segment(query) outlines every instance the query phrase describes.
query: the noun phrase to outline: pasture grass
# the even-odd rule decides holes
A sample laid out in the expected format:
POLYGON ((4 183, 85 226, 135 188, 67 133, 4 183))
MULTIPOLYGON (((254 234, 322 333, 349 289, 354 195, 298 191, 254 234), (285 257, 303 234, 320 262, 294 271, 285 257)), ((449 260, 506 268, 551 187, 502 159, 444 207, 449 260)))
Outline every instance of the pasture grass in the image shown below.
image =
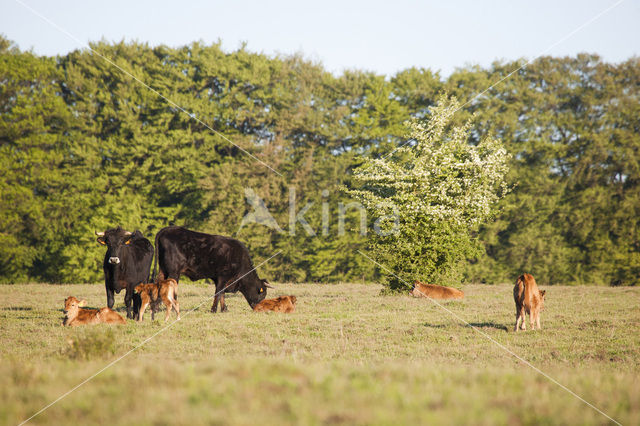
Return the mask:
MULTIPOLYGON (((156 333, 155 337, 30 421, 35 424, 87 423, 94 424, 501 424, 608 424, 608 419, 495 344, 500 343, 623 424, 640 424, 640 288, 547 286, 547 300, 541 319, 543 330, 513 333, 515 314, 511 285, 469 285, 462 288, 466 295, 463 301, 442 302, 443 308, 427 300, 405 296, 382 296, 378 285, 344 284, 278 284, 268 297, 292 293, 298 297, 297 311, 292 315, 252 312, 242 296, 227 295, 229 313, 210 314, 212 285, 182 283, 179 290, 182 321, 163 323, 164 312, 159 312, 153 322, 148 311, 142 324, 130 321, 124 326, 61 327, 63 299, 70 295, 86 299, 89 306, 100 307, 107 303, 103 285, 0 285, 0 424, 17 424, 156 333)), ((116 297, 116 308, 124 317, 123 293, 116 297)))

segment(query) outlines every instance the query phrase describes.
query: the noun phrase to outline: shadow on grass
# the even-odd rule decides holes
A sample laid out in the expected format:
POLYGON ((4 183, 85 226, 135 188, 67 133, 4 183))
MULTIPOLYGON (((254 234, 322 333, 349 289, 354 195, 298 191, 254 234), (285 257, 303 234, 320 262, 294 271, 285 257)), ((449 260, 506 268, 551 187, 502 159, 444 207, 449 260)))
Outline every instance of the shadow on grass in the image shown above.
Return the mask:
POLYGON ((11 306, 9 307, 5 307, 1 309, 4 311, 32 311, 33 309, 32 307, 16 306, 11 306))
POLYGON ((447 328, 447 325, 443 324, 435 324, 426 323, 422 324, 426 327, 431 328, 436 328, 440 329, 443 328, 447 328))
MULTIPOLYGON (((508 332, 509 328, 505 325, 492 322, 474 322, 476 323, 463 324, 459 324, 460 326, 465 327, 470 326, 481 329, 486 328, 491 328, 508 332)), ((442 329, 451 327, 451 325, 443 324, 436 324, 424 323, 423 326, 430 328, 442 329)))
POLYGON ((475 323, 469 323, 470 326, 478 328, 492 328, 505 331, 506 332, 508 332, 509 328, 505 325, 492 322, 477 322, 475 323))

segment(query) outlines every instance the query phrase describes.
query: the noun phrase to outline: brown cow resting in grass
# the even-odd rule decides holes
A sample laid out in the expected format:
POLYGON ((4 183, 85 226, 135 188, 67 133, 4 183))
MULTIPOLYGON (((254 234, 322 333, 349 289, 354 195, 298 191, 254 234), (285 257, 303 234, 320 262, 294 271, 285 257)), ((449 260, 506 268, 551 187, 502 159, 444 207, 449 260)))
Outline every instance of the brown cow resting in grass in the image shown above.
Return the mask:
POLYGON ((135 287, 135 292, 141 296, 141 305, 138 317, 138 321, 142 321, 144 313, 148 305, 151 305, 151 310, 152 320, 159 304, 163 302, 166 308, 165 322, 169 319, 172 307, 176 311, 178 320, 180 320, 180 312, 178 300, 178 285, 177 280, 171 279, 161 280, 157 283, 141 284, 135 287))
POLYGON ((543 308, 546 290, 538 290, 536 282, 533 276, 529 274, 522 274, 517 280, 513 290, 515 305, 516 303, 516 322, 514 331, 518 331, 521 321, 521 329, 526 331, 525 318, 525 314, 529 314, 531 328, 535 330, 535 323, 540 330, 540 312, 543 308))
POLYGON ((80 300, 70 295, 65 301, 65 306, 64 310, 65 314, 63 325, 68 326, 74 326, 103 323, 112 324, 126 324, 126 321, 116 312, 107 307, 99 309, 84 309, 80 307, 86 304, 85 300, 80 300))
POLYGON ((415 297, 428 297, 434 299, 460 299, 464 298, 464 293, 460 290, 454 288, 437 285, 424 284, 416 280, 414 283, 414 286, 410 294, 415 297))
POLYGON ((276 298, 263 300, 254 307, 254 311, 258 312, 269 311, 291 313, 295 311, 295 305, 297 300, 296 296, 281 296, 276 298))

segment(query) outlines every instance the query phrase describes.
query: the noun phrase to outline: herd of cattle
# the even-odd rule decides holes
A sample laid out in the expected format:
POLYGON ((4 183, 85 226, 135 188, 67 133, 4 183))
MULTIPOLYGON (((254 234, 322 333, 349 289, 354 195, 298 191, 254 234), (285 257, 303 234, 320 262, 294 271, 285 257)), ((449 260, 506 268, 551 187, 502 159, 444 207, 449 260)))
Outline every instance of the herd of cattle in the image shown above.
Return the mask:
POLYGON ((267 281, 258 277, 246 247, 239 241, 233 238, 196 232, 181 227, 172 226, 161 229, 156 236, 154 257, 154 245, 138 231, 131 233, 120 227, 96 233, 98 243, 107 246, 103 266, 108 307, 98 310, 81 308, 85 301, 70 297, 65 300, 65 325, 73 326, 92 323, 125 323, 124 319, 112 309, 115 301, 114 295, 126 290, 124 299, 128 318, 142 320, 147 306, 151 306, 152 318, 159 304, 163 302, 167 310, 165 320, 169 318, 171 310, 175 310, 179 320, 178 283, 182 273, 192 280, 207 278, 215 281, 216 289, 211 311, 216 312, 219 304, 223 312, 227 310, 224 295, 240 291, 253 309, 259 311, 268 310, 291 312, 295 309, 295 296, 288 296, 264 301, 268 288, 272 288, 267 281), (153 276, 150 281, 149 273, 153 259, 153 276))
MULTIPOLYGON (((112 309, 115 301, 114 295, 126 290, 124 299, 128 318, 141 321, 147 307, 151 306, 152 320, 160 302, 166 306, 165 321, 169 319, 171 310, 175 310, 179 321, 178 283, 182 273, 191 280, 210 279, 215 283, 216 289, 211 312, 216 313, 219 303, 222 312, 228 310, 223 295, 240 291, 254 311, 272 311, 289 313, 295 310, 296 296, 283 296, 273 299, 265 299, 268 288, 272 288, 267 280, 259 278, 244 244, 233 238, 196 232, 175 225, 161 229, 156 235, 155 246, 138 231, 131 233, 120 227, 96 233, 98 243, 108 246, 103 265, 107 301, 107 307, 99 309, 81 309, 86 302, 71 296, 65 300, 65 314, 64 325, 72 326, 101 323, 126 324, 125 320, 112 309), (148 277, 153 259, 153 276, 148 277)), ((517 280, 513 291, 516 308, 516 321, 515 330, 526 329, 525 314, 530 316, 531 329, 540 328, 540 312, 544 303, 545 291, 540 291, 532 275, 524 273, 517 280)), ((411 292, 412 296, 436 299, 464 299, 464 293, 457 289, 436 285, 424 284, 416 281, 411 292)))

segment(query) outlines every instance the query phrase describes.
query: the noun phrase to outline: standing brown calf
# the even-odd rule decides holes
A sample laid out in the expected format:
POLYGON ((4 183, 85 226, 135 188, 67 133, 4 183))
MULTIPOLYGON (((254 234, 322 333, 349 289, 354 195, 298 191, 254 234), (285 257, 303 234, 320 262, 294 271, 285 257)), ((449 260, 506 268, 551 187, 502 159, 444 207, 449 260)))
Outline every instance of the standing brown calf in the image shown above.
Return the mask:
POLYGON ((529 274, 524 274, 519 276, 513 289, 514 299, 516 306, 516 322, 514 331, 518 331, 521 321, 521 329, 526 331, 525 318, 525 314, 529 314, 530 322, 532 330, 535 330, 535 323, 540 330, 540 312, 543 308, 546 290, 538 290, 536 282, 533 276, 529 274))
POLYGON ((278 312, 291 313, 295 311, 295 305, 297 300, 296 296, 281 296, 276 298, 270 299, 266 299, 257 304, 253 309, 257 312, 270 311, 278 312))
POLYGON ((444 286, 428 284, 424 284, 416 280, 414 283, 414 286, 410 294, 415 297, 428 297, 434 299, 460 299, 464 298, 464 293, 460 290, 453 288, 444 286))
POLYGON ((116 312, 107 307, 99 309, 84 309, 80 308, 86 304, 85 300, 80 300, 70 295, 65 301, 65 306, 64 310, 65 314, 63 325, 68 326, 75 326, 101 323, 114 324, 126 324, 126 321, 116 312))
POLYGON ((141 305, 138 317, 138 321, 142 321, 144 312, 149 304, 151 304, 152 321, 159 304, 162 301, 166 307, 165 322, 170 318, 171 307, 176 311, 178 320, 180 320, 180 313, 178 300, 178 285, 175 279, 160 280, 158 283, 140 284, 135 287, 135 292, 140 294, 141 298, 141 305))

